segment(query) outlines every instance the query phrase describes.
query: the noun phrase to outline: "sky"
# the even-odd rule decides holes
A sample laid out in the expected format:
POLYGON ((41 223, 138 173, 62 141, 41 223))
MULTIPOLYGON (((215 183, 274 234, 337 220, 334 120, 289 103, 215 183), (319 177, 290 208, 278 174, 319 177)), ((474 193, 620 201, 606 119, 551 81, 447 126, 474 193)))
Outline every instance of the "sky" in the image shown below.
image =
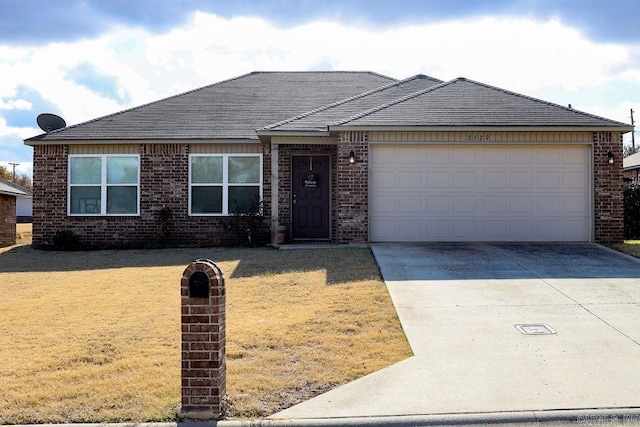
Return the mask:
MULTIPOLYGON (((423 73, 443 80, 464 77, 630 124, 632 109, 640 109, 640 2, 635 0, 185 0, 0 0, 0 164, 17 163, 16 173, 32 174, 32 148, 23 144, 24 139, 41 134, 35 119, 41 113, 55 113, 72 125, 254 71, 356 70, 371 71, 400 79, 423 73)), ((624 141, 630 145, 630 133, 624 141)))

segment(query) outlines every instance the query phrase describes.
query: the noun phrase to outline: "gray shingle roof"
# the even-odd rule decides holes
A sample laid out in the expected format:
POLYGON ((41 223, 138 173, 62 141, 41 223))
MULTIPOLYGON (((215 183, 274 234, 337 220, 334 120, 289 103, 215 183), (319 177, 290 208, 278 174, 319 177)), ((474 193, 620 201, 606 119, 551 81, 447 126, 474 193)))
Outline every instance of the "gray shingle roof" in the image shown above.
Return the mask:
POLYGON ((408 127, 412 126, 431 127, 589 127, 619 127, 631 130, 630 125, 600 117, 488 85, 462 78, 458 78, 448 82, 440 84, 333 123, 336 126, 344 125, 351 126, 377 126, 408 127))
POLYGON ((0 179, 0 194, 12 195, 17 197, 20 196, 27 196, 28 194, 27 192, 20 189, 21 187, 14 184, 1 178, 0 179))
POLYGON ((623 159, 623 168, 626 169, 633 169, 640 168, 640 152, 638 152, 623 159))
POLYGON ((371 72, 339 72, 255 72, 138 107, 34 137, 25 141, 90 140, 180 139, 259 139, 254 130, 269 124, 373 89, 397 81, 391 78, 371 72))
POLYGON ((319 108, 262 128, 260 131, 326 131, 329 124, 365 111, 369 109, 441 83, 442 80, 423 75, 417 75, 407 79, 384 86, 329 105, 323 106, 319 108))

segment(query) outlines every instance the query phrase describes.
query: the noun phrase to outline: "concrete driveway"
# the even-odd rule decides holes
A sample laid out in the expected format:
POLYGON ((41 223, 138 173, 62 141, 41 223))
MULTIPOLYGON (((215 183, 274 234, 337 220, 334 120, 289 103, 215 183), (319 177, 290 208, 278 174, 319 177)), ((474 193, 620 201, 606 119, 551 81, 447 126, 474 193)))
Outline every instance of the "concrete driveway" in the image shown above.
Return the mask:
POLYGON ((415 356, 277 414, 272 418, 325 418, 514 412, 606 408, 640 408, 640 262, 595 244, 374 244, 372 248, 415 356), (525 332, 556 332, 525 335, 515 326, 520 324, 525 332))

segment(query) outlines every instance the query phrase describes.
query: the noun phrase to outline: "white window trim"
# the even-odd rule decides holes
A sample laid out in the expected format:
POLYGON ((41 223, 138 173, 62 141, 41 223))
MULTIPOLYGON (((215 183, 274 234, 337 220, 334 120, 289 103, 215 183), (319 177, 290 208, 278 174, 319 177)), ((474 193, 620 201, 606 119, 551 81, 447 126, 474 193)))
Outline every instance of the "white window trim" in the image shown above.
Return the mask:
POLYGON ((118 217, 132 217, 140 215, 140 156, 136 154, 71 154, 68 156, 67 173, 67 216, 78 217, 90 216, 97 217, 109 216, 118 217), (107 183, 107 158, 115 158, 118 157, 136 157, 138 164, 137 184, 122 184, 116 185, 107 183), (107 186, 135 186, 137 191, 136 213, 130 214, 123 213, 107 214, 107 186), (82 158, 101 158, 101 180, 100 184, 71 184, 71 169, 70 164, 72 158, 82 158), (100 213, 71 213, 71 187, 96 187, 98 186, 101 188, 101 202, 100 213))
POLYGON ((228 188, 235 186, 259 186, 259 199, 263 201, 263 155, 256 153, 200 153, 196 154, 190 154, 189 158, 188 179, 188 208, 190 216, 219 217, 229 216, 228 201, 228 188), (192 213, 192 188, 195 186, 218 186, 222 186, 222 213, 192 213), (228 157, 259 157, 259 183, 228 183, 228 157), (223 157, 223 172, 222 183, 192 183, 192 157, 223 157))

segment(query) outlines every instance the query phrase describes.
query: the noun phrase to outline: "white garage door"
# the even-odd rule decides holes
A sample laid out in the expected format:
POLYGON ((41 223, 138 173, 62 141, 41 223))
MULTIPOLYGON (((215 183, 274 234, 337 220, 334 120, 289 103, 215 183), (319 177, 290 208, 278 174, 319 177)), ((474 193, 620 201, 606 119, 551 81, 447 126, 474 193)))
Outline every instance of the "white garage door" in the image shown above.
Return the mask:
POLYGON ((403 241, 589 241, 591 236, 590 157, 589 146, 558 146, 554 145, 520 146, 498 145, 490 146, 372 145, 370 149, 370 240, 376 242, 403 241))

